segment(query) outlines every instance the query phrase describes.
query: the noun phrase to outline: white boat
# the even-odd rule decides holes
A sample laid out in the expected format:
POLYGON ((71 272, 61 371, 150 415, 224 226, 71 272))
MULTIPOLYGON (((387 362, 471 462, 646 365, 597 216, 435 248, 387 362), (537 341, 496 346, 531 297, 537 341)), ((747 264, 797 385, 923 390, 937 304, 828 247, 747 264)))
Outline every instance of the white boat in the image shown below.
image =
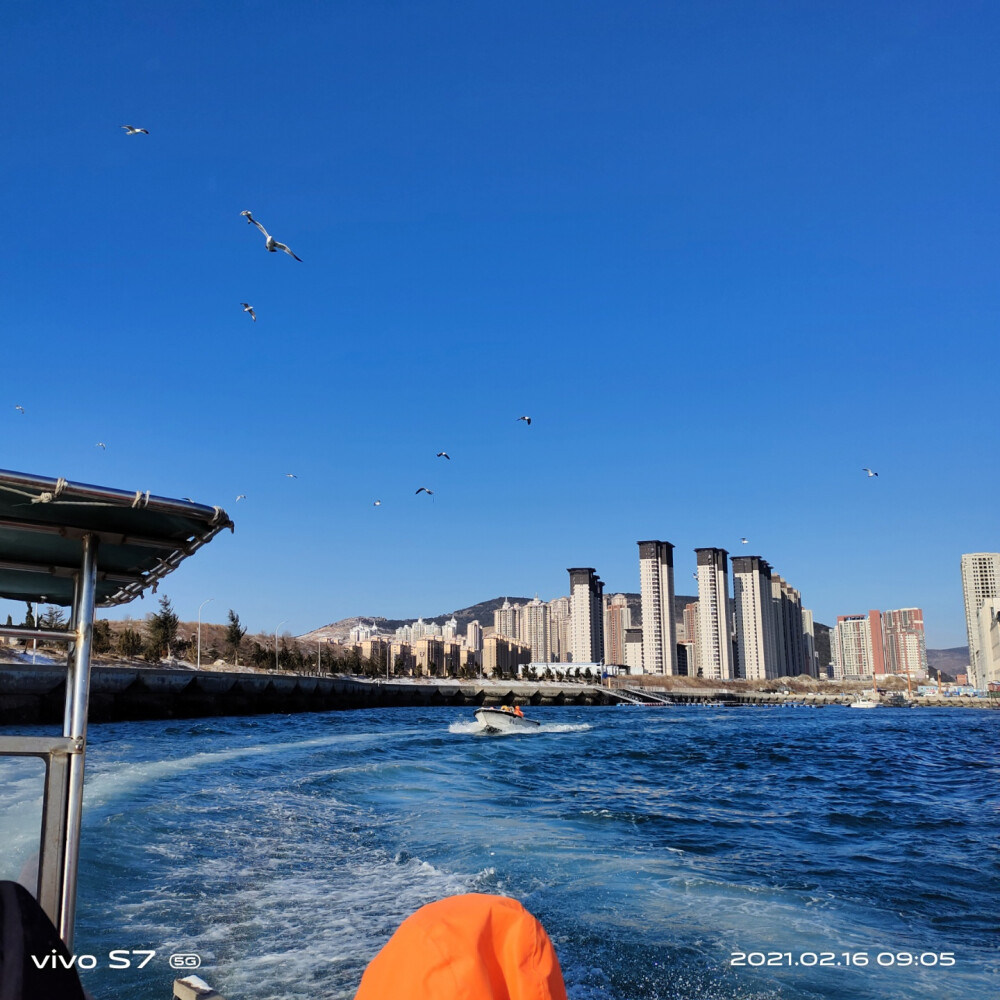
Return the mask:
POLYGON ((528 719, 514 709, 507 706, 502 706, 497 708, 480 708, 475 711, 475 717, 486 726, 486 732, 530 731, 536 729, 540 724, 536 721, 528 719))
POLYGON ((871 709, 879 707, 879 702, 869 698, 858 698, 850 704, 849 708, 860 709, 871 709))

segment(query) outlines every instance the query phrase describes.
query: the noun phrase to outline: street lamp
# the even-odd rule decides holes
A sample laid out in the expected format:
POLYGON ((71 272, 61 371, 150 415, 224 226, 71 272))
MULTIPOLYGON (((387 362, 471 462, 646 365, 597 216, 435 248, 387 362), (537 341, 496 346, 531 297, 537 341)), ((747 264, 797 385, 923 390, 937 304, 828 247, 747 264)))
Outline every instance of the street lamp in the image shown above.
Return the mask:
POLYGON ((278 630, 280 629, 281 625, 285 624, 287 620, 282 620, 276 627, 274 631, 275 653, 275 668, 276 672, 279 668, 278 663, 278 651, 277 640, 278 630))
POLYGON ((198 620, 197 643, 197 669, 200 670, 201 644, 201 616, 202 608, 214 599, 210 598, 202 602, 198 609, 198 620))

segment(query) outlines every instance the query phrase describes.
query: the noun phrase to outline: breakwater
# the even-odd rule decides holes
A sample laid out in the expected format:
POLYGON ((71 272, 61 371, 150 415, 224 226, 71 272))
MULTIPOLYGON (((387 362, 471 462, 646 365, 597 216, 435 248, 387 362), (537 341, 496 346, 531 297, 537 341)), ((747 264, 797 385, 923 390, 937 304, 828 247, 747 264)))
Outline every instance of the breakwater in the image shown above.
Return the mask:
MULTIPOLYGON (((617 700, 611 691, 578 684, 542 684, 480 680, 374 680, 345 676, 312 676, 273 672, 229 672, 166 668, 96 666, 92 668, 89 717, 92 722, 311 712, 373 707, 416 707, 442 705, 491 705, 520 703, 533 705, 610 704, 617 700)), ((62 722, 65 694, 65 669, 57 665, 0 665, 0 724, 62 722)))
MULTIPOLYGON (((372 679, 340 675, 302 675, 274 672, 247 672, 136 666, 95 666, 92 670, 89 717, 93 722, 312 712, 378 707, 422 707, 442 705, 610 705, 647 706, 685 705, 819 707, 849 704, 856 696, 842 693, 782 693, 714 688, 601 687, 576 683, 533 683, 487 679, 372 679)), ((65 695, 65 669, 59 665, 0 664, 0 725, 61 722, 65 695)), ((983 699, 947 697, 914 699, 914 707, 993 707, 997 702, 983 699)))

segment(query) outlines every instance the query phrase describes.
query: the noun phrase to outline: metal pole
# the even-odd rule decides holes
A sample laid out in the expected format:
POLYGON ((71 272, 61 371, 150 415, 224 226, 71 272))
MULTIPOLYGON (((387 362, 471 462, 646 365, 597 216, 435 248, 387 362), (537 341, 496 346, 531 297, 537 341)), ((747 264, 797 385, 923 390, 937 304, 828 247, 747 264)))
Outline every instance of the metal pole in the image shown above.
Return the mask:
POLYGON ((282 620, 276 627, 274 631, 275 653, 275 668, 276 672, 279 668, 278 661, 278 652, 277 639, 278 629, 280 629, 281 625, 285 624, 287 620, 282 620))
POLYGON ((204 601, 199 605, 198 614, 197 648, 197 669, 200 670, 201 662, 201 614, 202 608, 214 599, 210 598, 204 601))
POLYGON ((82 556, 74 619, 76 623, 76 641, 74 647, 73 687, 67 690, 67 698, 70 702, 67 731, 63 735, 78 740, 79 751, 70 755, 67 800, 66 845, 64 863, 64 878, 58 926, 59 933, 68 948, 72 951, 80 840, 90 668, 96 598, 96 582, 98 541, 96 535, 88 534, 82 538, 82 556))

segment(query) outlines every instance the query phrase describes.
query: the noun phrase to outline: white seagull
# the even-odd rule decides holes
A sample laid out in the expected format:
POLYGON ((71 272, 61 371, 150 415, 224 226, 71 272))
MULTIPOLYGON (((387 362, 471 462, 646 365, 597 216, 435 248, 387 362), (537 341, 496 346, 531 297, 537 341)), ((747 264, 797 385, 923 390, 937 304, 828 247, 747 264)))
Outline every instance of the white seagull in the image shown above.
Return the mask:
POLYGON ((529 416, 521 416, 516 419, 519 421, 525 421, 528 426, 531 426, 532 418, 529 416))
POLYGON ((433 495, 433 491, 424 487, 422 487, 415 491, 415 495, 424 492, 429 495, 433 495))
POLYGON ((445 452, 439 452, 441 453, 437 453, 436 457, 443 457, 449 460, 450 460, 450 456, 445 452))
POLYGON ((878 473, 866 467, 862 469, 867 473, 868 478, 874 477, 878 477, 878 473))
POLYGON ((95 446, 101 448, 102 450, 106 450, 106 444, 103 442, 98 441, 95 446))
POLYGON ((252 320, 256 323, 256 318, 254 310, 252 306, 246 302, 242 302, 241 305, 243 307, 243 311, 249 314, 252 320))
POLYGON ((745 544, 744 545, 748 544, 748 539, 745 537, 741 537, 741 544, 745 544))
POLYGON ((25 410, 23 406, 19 404, 15 404, 15 410, 16 410, 22 414, 24 414, 25 410))
POLYGON ((149 135, 148 129, 140 128, 130 125, 119 126, 126 131, 127 135, 133 135, 141 133, 149 135))
POLYGON ((245 494, 241 494, 236 497, 235 502, 238 502, 247 498, 245 494))
POLYGON ((298 478, 297 474, 288 473, 284 475, 288 478, 298 478))
POLYGON ((376 500, 373 502, 373 506, 377 506, 375 507, 381 506, 382 503, 381 500, 376 500))
POLYGON ((255 225, 265 237, 266 241, 266 250, 270 252, 275 252, 279 250, 284 251, 295 259, 301 262, 301 259, 286 245, 277 241, 266 231, 262 225, 253 218, 250 210, 245 210, 239 214, 246 217, 249 224, 255 225))

